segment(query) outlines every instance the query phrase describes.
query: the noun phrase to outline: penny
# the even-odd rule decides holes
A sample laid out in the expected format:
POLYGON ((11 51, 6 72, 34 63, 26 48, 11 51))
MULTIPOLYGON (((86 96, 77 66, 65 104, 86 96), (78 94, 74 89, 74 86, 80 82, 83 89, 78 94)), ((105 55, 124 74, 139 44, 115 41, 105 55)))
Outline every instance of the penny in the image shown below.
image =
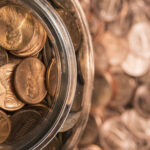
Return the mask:
POLYGON ((11 130, 11 124, 9 119, 7 115, 7 114, 0 110, 0 143, 1 145, 4 141, 5 142, 9 135, 11 130))
POLYGON ((104 123, 100 129, 100 133, 99 133, 101 141, 100 139, 100 141, 101 145, 105 148, 103 149, 112 150, 137 150, 138 148, 138 146, 134 137, 130 132, 128 128, 126 126, 121 120, 119 117, 115 117, 108 120, 104 123))
POLYGON ((128 37, 129 45, 130 49, 136 54, 145 58, 150 58, 150 41, 149 43, 150 39, 150 24, 146 22, 141 22, 139 23, 138 23, 134 25, 129 33, 128 37))
POLYGON ((98 42, 94 42, 93 45, 94 43, 94 55, 95 69, 96 74, 97 73, 101 71, 106 71, 107 70, 109 65, 108 58, 107 54, 106 53, 105 48, 102 46, 103 45, 98 42))
POLYGON ((150 112, 149 108, 150 104, 149 98, 150 96, 149 91, 150 93, 150 85, 146 84, 148 85, 142 85, 139 87, 138 88, 135 94, 134 102, 134 106, 137 112, 144 117, 149 118, 150 116, 150 112))
POLYGON ((8 63, 8 55, 6 51, 1 47, 0 48, 0 66, 4 65, 8 63))
POLYGON ((116 94, 112 101, 110 103, 111 106, 115 106, 117 107, 124 106, 128 104, 132 97, 136 87, 136 83, 135 83, 134 79, 121 72, 115 72, 117 73, 113 73, 113 77, 116 83, 116 94))
POLYGON ((69 12, 59 9, 58 11, 57 9, 57 11, 63 20, 68 30, 72 40, 75 50, 76 52, 79 48, 82 40, 82 36, 81 27, 78 25, 80 24, 76 17, 69 12))
POLYGON ((48 67, 48 64, 49 66, 51 59, 52 61, 52 49, 53 51, 52 44, 51 45, 50 40, 47 38, 46 42, 44 46, 44 48, 42 52, 43 56, 43 61, 46 67, 48 67))
POLYGON ((24 103, 23 103, 16 97, 12 83, 13 77, 13 72, 16 66, 16 64, 7 64, 5 65, 0 67, 0 99, 1 99, 0 103, 0 107, 8 111, 14 111, 18 110, 24 106, 24 103))
POLYGON ((106 72, 95 76, 94 85, 94 89, 92 98, 93 102, 93 104, 92 102, 93 107, 104 107, 108 105, 112 99, 114 95, 114 82, 112 77, 111 74, 110 74, 106 72))
POLYGON ((123 121, 131 131, 134 135, 140 139, 149 139, 150 137, 149 129, 150 127, 150 119, 148 118, 149 119, 144 118, 137 113, 134 109, 130 109, 132 110, 127 111, 122 114, 121 118, 123 121))
POLYGON ((46 77, 46 83, 49 95, 52 97, 56 96, 55 95, 56 89, 57 89, 58 79, 58 72, 56 59, 53 59, 49 66, 47 70, 46 77))
POLYGON ((70 112, 68 116, 68 117, 63 125, 59 131, 60 132, 65 132, 73 128, 79 120, 80 114, 81 116, 81 111, 79 112, 77 112, 73 113, 75 112, 70 112))
POLYGON ((90 145, 83 148, 80 148, 80 150, 103 150, 97 145, 93 145, 95 144, 91 145, 90 145))
POLYGON ((44 45, 46 41, 47 35, 44 29, 39 23, 40 22, 35 21, 34 27, 34 31, 33 36, 31 40, 26 46, 26 47, 20 50, 16 51, 11 51, 11 52, 13 55, 21 57, 34 56, 40 52, 44 46, 44 45))
POLYGON ((60 150, 61 144, 61 143, 57 137, 56 137, 50 142, 51 143, 42 150, 60 150))
POLYGON ((124 72, 131 76, 135 77, 139 77, 142 76, 148 72, 149 66, 149 60, 147 59, 145 59, 136 55, 132 53, 129 53, 127 57, 124 61, 121 66, 123 67, 121 68, 125 71, 124 72))
POLYGON ((124 60, 127 56, 129 49, 128 44, 126 40, 122 38, 118 38, 113 35, 114 34, 109 33, 105 33, 103 36, 102 41, 101 39, 102 44, 104 47, 106 51, 107 56, 110 64, 114 66, 116 65, 120 65, 124 60), (107 44, 110 43, 112 44, 107 44))
POLYGON ((12 5, 8 5, 3 7, 0 9, 0 26, 1 30, 0 39, 0 45, 5 48, 9 50, 18 50, 24 48, 30 41, 33 35, 34 29, 34 22, 32 18, 28 12, 24 9, 19 7, 20 6, 12 5))
POLYGON ((36 58, 31 57, 25 59, 20 63, 16 69, 14 79, 14 83, 15 89, 18 95, 22 100, 23 101, 30 104, 36 104, 41 102, 45 97, 47 93, 45 85, 45 67, 44 65, 40 60, 36 58))
MULTIPOLYGON (((36 111, 31 109, 32 110, 22 110, 17 112, 11 116, 10 121, 11 119, 11 123, 12 129, 11 127, 11 132, 8 138, 7 143, 14 143, 20 140, 26 139, 24 138, 27 136, 28 136, 29 132, 31 137, 31 134, 35 129, 37 127, 40 125, 42 118, 40 114, 36 111)), ((32 136, 34 136, 33 133, 32 136)))
POLYGON ((88 122, 83 134, 79 143, 79 146, 83 147, 84 146, 92 144, 94 142, 98 135, 98 129, 95 118, 91 115, 90 114, 88 122))
POLYGON ((95 7, 96 10, 95 11, 97 15, 97 16, 105 21, 110 22, 116 19, 118 16, 122 8, 123 2, 123 0, 101 0, 103 1, 96 0, 95 7))

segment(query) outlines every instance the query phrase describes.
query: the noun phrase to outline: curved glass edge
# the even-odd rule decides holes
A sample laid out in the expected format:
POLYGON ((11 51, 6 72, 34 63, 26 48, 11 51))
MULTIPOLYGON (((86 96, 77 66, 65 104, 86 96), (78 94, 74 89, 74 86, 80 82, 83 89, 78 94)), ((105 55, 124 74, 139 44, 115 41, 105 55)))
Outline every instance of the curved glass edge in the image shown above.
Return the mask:
POLYGON ((71 0, 72 3, 75 8, 76 12, 78 13, 78 17, 79 17, 81 23, 84 36, 84 42, 87 43, 87 47, 86 62, 86 70, 87 68, 86 81, 84 86, 83 97, 83 101, 82 105, 83 109, 80 117, 78 122, 74 128, 73 129, 72 134, 66 142, 64 146, 63 145, 62 150, 72 150, 77 146, 86 126, 88 119, 91 106, 91 99, 93 87, 94 77, 94 60, 93 49, 92 40, 91 38, 89 29, 84 12, 78 0, 71 0))
POLYGON ((41 21, 47 32, 47 33, 52 34, 55 39, 58 49, 61 62, 62 71, 61 74, 61 81, 64 83, 61 83, 61 88, 60 93, 58 97, 58 102, 57 102, 55 107, 54 108, 54 112, 46 119, 49 120, 49 130, 44 132, 40 131, 41 135, 40 137, 35 137, 32 141, 26 140, 26 145, 20 145, 17 147, 14 146, 12 149, 11 145, 9 148, 13 150, 22 150, 26 149, 37 150, 41 149, 49 143, 55 136, 60 128, 67 117, 69 113, 73 100, 75 93, 76 86, 77 80, 77 69, 76 58, 74 48, 71 39, 67 30, 61 19, 57 14, 57 13, 46 0, 3 0, 2 4, 16 4, 28 9, 33 15, 41 21))

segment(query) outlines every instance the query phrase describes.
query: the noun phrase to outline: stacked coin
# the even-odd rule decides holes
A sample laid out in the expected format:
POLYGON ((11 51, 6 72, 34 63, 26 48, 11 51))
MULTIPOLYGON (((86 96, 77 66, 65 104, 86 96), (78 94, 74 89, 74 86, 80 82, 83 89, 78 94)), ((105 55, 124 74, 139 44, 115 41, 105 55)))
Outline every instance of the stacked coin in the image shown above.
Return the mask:
POLYGON ((5 143, 10 145, 22 140, 22 141, 39 129, 42 121, 45 116, 51 111, 52 99, 55 95, 57 84, 58 78, 57 71, 56 58, 51 54, 55 52, 54 51, 50 40, 47 36, 46 32, 38 20, 34 17, 25 9, 15 5, 7 5, 0 8, 0 25, 1 29, 0 40, 0 100, 1 98, 0 105, 0 144, 5 143), (50 88, 48 83, 52 86, 50 88))
POLYGON ((150 32, 150 15, 149 17, 150 3, 146 0, 100 0, 80 0, 82 6, 86 13, 93 41, 95 62, 95 78, 91 112, 91 117, 90 117, 85 131, 79 143, 78 149, 88 149, 93 150, 97 149, 110 150, 148 150, 150 147, 149 133, 150 109, 149 110, 150 102, 149 98, 150 88, 150 46, 149 38, 150 32), (94 119, 90 120, 92 116, 94 119))

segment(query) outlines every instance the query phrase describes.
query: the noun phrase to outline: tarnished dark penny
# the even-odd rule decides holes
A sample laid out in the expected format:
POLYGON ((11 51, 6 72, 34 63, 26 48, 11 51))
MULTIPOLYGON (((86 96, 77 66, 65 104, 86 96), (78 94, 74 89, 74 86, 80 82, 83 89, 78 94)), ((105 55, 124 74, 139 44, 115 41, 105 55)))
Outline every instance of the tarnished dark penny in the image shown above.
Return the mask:
POLYGON ((46 75, 46 83, 48 91, 48 92, 50 95, 50 96, 54 97, 55 95, 56 90, 58 81, 58 72, 56 59, 53 59, 51 63, 49 64, 46 75))
POLYGON ((70 112, 70 115, 69 113, 68 117, 62 127, 59 131, 60 132, 65 132, 73 128, 79 119, 80 115, 81 115, 81 111, 79 112, 70 112))
POLYGON ((0 26, 1 30, 0 39, 0 45, 5 48, 9 50, 19 50, 25 47, 30 41, 33 35, 34 31, 34 22, 31 16, 26 10, 15 5, 9 5, 2 7, 0 10, 0 26))
POLYGON ((6 51, 7 50, 4 50, 1 46, 0 49, 0 66, 4 65, 8 63, 8 55, 6 51))
POLYGON ((73 42, 74 47, 76 51, 79 49, 82 39, 82 35, 81 28, 79 24, 79 22, 75 16, 76 15, 73 15, 69 12, 59 9, 60 10, 57 10, 59 14, 62 18, 70 34, 71 38, 73 42))
POLYGON ((5 142, 9 135, 11 130, 11 124, 9 119, 7 115, 7 114, 0 110, 0 143, 1 145, 4 141, 5 142))
POLYGON ((25 59, 20 63, 16 69, 15 75, 14 77, 14 81, 15 89, 19 97, 25 102, 31 104, 36 104, 41 102, 45 97, 47 93, 45 85, 45 67, 43 63, 38 59, 36 58, 31 57, 26 59, 25 59))
POLYGON ((13 74, 14 70, 16 66, 16 64, 7 64, 5 65, 0 67, 0 107, 8 111, 15 111, 23 107, 24 105, 24 103, 22 102, 16 97, 13 85, 12 86, 13 74))
POLYGON ((57 137, 55 137, 48 146, 47 146, 42 150, 60 150, 61 144, 61 143, 57 137))
POLYGON ((150 116, 150 108, 149 110, 150 106, 150 99, 149 101, 150 93, 150 85, 142 85, 139 87, 138 88, 135 94, 134 105, 135 108, 138 113, 144 117, 149 118, 150 116))
MULTIPOLYGON (((40 125, 42 118, 42 117, 39 112, 36 111, 31 109, 32 110, 22 110, 17 112, 13 115, 12 116, 10 119, 11 119, 11 126, 12 126, 10 135, 9 136, 7 142, 10 143, 14 143, 25 138, 29 133, 31 134, 32 130, 33 132, 35 128, 40 125)), ((34 136, 33 134, 32 136, 34 136)))

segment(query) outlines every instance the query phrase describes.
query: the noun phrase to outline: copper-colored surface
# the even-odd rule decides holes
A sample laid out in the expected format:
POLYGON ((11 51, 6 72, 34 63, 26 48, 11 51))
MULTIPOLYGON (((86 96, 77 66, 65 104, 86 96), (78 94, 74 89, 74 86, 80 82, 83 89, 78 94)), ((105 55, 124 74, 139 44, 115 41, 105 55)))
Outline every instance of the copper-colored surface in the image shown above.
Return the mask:
POLYGON ((25 102, 30 104, 34 104, 39 103, 43 100, 46 95, 47 91, 46 92, 45 81, 45 67, 43 63, 39 60, 36 58, 32 58, 32 57, 24 60, 20 63, 16 70, 14 79, 15 87, 17 93, 20 98, 25 102))
POLYGON ((0 49, 0 66, 4 65, 8 63, 8 55, 6 51, 7 50, 4 50, 1 46, 0 49))
POLYGON ((11 130, 11 124, 9 119, 7 115, 7 114, 0 110, 0 143, 1 145, 4 141, 5 142, 9 135, 11 130))
POLYGON ((23 107, 24 105, 25 104, 21 102, 16 96, 14 92, 14 90, 12 82, 13 76, 13 72, 16 66, 15 64, 7 64, 1 67, 0 68, 0 94, 1 92, 0 97, 0 107, 6 110, 11 111, 15 111, 23 107))

